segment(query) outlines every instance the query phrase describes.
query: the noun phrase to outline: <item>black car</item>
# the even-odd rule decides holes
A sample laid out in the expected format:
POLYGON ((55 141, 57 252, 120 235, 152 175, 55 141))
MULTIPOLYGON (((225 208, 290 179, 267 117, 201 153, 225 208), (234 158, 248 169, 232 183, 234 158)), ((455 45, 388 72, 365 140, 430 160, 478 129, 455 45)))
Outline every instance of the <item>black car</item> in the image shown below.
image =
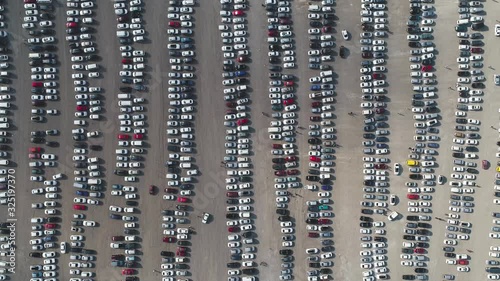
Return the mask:
POLYGON ((432 63, 434 62, 430 59, 426 59, 422 61, 422 65, 426 66, 434 64, 432 63))
POLYGON ((182 240, 178 240, 177 243, 177 245, 182 246, 189 246, 191 245, 189 241, 182 240))
POLYGON ((314 175, 319 175, 320 173, 320 171, 315 169, 309 169, 308 172, 309 174, 314 175))
POLYGON ((415 268, 414 272, 415 271, 417 273, 426 273, 429 271, 425 268, 415 268))
POLYGON ((422 175, 420 174, 411 174, 410 173, 409 178, 415 180, 420 180, 422 179, 422 175))
POLYGON ((174 256, 174 253, 169 251, 162 251, 161 250, 160 255, 166 257, 170 257, 174 256))
POLYGON ((227 213, 226 216, 227 219, 235 219, 239 218, 239 214, 235 213, 227 213))
POLYGON ((289 221, 293 218, 289 216, 279 216, 278 219, 280 221, 284 221, 282 222, 289 221))
POLYGON ((370 209, 363 208, 362 210, 361 208, 361 213, 364 214, 371 214, 369 215, 373 214, 374 211, 370 209))
POLYGON ((283 250, 279 250, 279 254, 282 255, 293 255, 293 251, 289 249, 281 249, 283 250))
POLYGON ((30 252, 29 255, 31 257, 37 258, 41 258, 42 257, 42 253, 38 252, 30 252))
POLYGON ((282 70, 281 66, 273 65, 271 66, 269 66, 269 70, 271 71, 278 72, 282 70))
POLYGON ((316 182, 320 180, 321 179, 317 176, 306 176, 306 180, 311 181, 316 181, 316 182))
POLYGON ((360 216, 360 220, 366 222, 372 222, 373 220, 373 218, 364 216, 360 216))
POLYGON ((407 240, 411 240, 411 241, 415 240, 415 236, 413 235, 403 235, 403 239, 407 240))
POLYGON ((422 235, 429 235, 432 233, 428 230, 424 229, 418 229, 417 232, 417 234, 422 235))
POLYGON ((179 210, 183 210, 185 211, 189 209, 190 208, 186 205, 176 205, 176 209, 179 210))
POLYGON ((363 138, 366 139, 374 139, 375 137, 375 135, 370 133, 365 133, 364 135, 363 133, 363 138))
POLYGON ((241 235, 245 238, 250 238, 254 235, 253 232, 245 232, 241 235))
POLYGON ((128 174, 129 173, 125 170, 116 170, 115 168, 114 173, 115 175, 124 176, 128 174))
POLYGON ((285 159, 283 158, 273 158, 272 161, 272 163, 284 163, 285 161, 285 159))
MULTIPOLYGON (((242 268, 242 273, 245 274, 250 275, 258 273, 256 272, 258 271, 254 268, 244 268, 243 270, 242 268)), ((289 250, 280 250, 280 252, 283 251, 291 251, 293 255, 293 251, 289 250)))
POLYGON ((483 83, 475 82, 477 83, 473 83, 471 84, 472 88, 483 88, 485 87, 483 83))
POLYGON ((412 248, 402 248, 402 253, 407 254, 413 254, 414 252, 412 248))
POLYGON ((467 124, 467 119, 465 118, 456 118, 456 123, 461 124, 467 124))
POLYGON ((454 258, 456 257, 456 254, 454 253, 447 252, 445 253, 444 254, 445 257, 454 258))
POLYGON ((407 218, 408 221, 419 221, 419 217, 417 216, 412 215, 408 215, 407 218))
POLYGON ((365 180, 363 183, 364 185, 369 186, 374 186, 375 184, 376 183, 372 180, 365 180))
POLYGON ((404 280, 414 280, 416 279, 415 275, 403 275, 402 278, 404 280))
POLYGON ((311 262, 313 263, 309 263, 309 267, 314 268, 318 268, 322 267, 320 265, 320 263, 316 262, 311 262))
POLYGON ((318 224, 318 220, 317 219, 309 218, 307 220, 306 218, 306 223, 309 224, 318 224))
POLYGON ((424 248, 428 248, 429 246, 429 244, 424 242, 418 242, 416 243, 417 247, 424 248))
MULTIPOLYGON (((288 215, 288 210, 284 209, 276 209, 276 214, 283 215, 288 215)), ((238 219, 239 215, 237 214, 235 214, 237 217, 238 219)))
POLYGON ((176 264, 175 267, 177 269, 187 269, 190 267, 186 264, 176 264))
POLYGON ((311 144, 321 144, 322 142, 320 139, 316 138, 310 138, 309 140, 308 138, 308 143, 311 144))
POLYGON ((98 145, 90 145, 90 147, 88 147, 92 150, 98 151, 102 150, 102 146, 98 145))
POLYGON ((311 27, 321 27, 323 26, 321 22, 317 21, 310 21, 309 24, 311 27))
POLYGON ((239 204, 239 203, 238 199, 227 199, 226 202, 227 204, 232 205, 239 204))
POLYGON ((374 241, 379 242, 385 242, 388 240, 384 237, 379 236, 375 236, 374 239, 374 241))
POLYGON ((372 223, 368 222, 361 222, 360 225, 360 227, 366 228, 370 228, 372 227, 372 223))
POLYGON ((455 248, 454 247, 446 246, 442 248, 444 250, 442 251, 449 252, 454 252, 455 250, 455 248))

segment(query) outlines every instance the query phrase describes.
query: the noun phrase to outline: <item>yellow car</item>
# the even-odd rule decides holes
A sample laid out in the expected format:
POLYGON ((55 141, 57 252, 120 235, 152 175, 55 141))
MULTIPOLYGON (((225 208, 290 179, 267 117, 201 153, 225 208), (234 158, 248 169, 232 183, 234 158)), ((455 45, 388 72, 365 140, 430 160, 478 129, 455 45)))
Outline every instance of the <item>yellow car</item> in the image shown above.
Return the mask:
POLYGON ((500 172, 500 166, 497 166, 496 169, 497 172, 500 172))
POLYGON ((419 164, 419 162, 415 160, 407 160, 406 163, 408 166, 418 166, 419 164))

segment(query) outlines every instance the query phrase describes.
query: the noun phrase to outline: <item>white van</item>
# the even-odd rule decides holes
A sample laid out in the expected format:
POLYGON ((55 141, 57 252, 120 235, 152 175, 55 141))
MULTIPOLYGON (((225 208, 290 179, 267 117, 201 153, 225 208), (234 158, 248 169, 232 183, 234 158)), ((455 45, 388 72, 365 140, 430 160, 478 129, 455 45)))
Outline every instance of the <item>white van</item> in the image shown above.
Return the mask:
POLYGON ((1 159, 0 162, 0 166, 5 166, 9 165, 10 161, 9 160, 1 159))
POLYGON ((181 156, 180 159, 180 161, 185 162, 190 162, 192 161, 192 157, 190 156, 181 156))
POLYGON ((250 150, 248 149, 240 149, 239 151, 238 149, 238 154, 241 155, 248 155, 250 154, 250 150))
POLYGON ((142 146, 144 145, 143 141, 131 141, 131 145, 134 146, 142 146))
POLYGON ((239 214, 240 218, 249 218, 251 217, 251 213, 249 212, 240 212, 239 214))
POLYGON ((120 30, 116 32, 117 37, 122 38, 129 37, 130 35, 128 31, 120 30))
POLYGON ((0 73, 0 77, 8 77, 9 75, 10 74, 6 71, 1 71, 0 73))
POLYGON ((268 133, 280 133, 282 131, 281 127, 272 127, 268 128, 268 133))
POLYGON ((247 126, 241 126, 236 129, 241 132, 248 131, 249 131, 249 128, 251 127, 247 126))
POLYGON ((89 71, 96 70, 100 67, 96 64, 89 64, 85 66, 85 69, 89 71))
POLYGON ((8 123, 0 123, 0 129, 6 129, 10 127, 10 124, 8 123))
POLYGON ((32 59, 40 59, 42 58, 42 54, 40 53, 29 53, 29 58, 32 59))
POLYGON ((331 70, 327 70, 329 71, 322 71, 320 72, 320 76, 321 78, 325 77, 329 77, 333 76, 333 71, 331 70))
POLYGON ((11 105, 10 102, 0 102, 0 108, 10 108, 11 105))
POLYGON ((332 172, 332 169, 329 167, 320 167, 320 172, 332 172))
POLYGON ((270 43, 279 43, 279 42, 278 38, 274 37, 268 37, 267 42, 270 43))
POLYGON ((74 125, 81 126, 86 126, 87 124, 85 120, 74 120, 74 125))
POLYGON ((121 106, 132 106, 132 101, 128 100, 129 101, 118 101, 118 105, 121 106))
POLYGON ((11 90, 12 89, 8 86, 1 86, 0 88, 0 92, 10 92, 11 90))
POLYGON ((131 97, 131 95, 129 94, 125 94, 121 93, 123 94, 118 94, 118 99, 123 99, 121 100, 126 99, 130 99, 131 97))
POLYGON ((190 163, 180 163, 180 168, 187 169, 188 169, 192 168, 192 164, 190 163))
POLYGON ((100 179, 92 179, 94 178, 88 180, 88 184, 94 185, 98 185, 102 183, 102 180, 100 179))
POLYGON ((309 11, 314 11, 312 12, 316 11, 320 11, 321 9, 322 8, 318 5, 309 5, 308 10, 309 11))
POLYGON ((469 20, 468 18, 466 19, 461 19, 457 21, 457 25, 465 25, 469 24, 469 20))

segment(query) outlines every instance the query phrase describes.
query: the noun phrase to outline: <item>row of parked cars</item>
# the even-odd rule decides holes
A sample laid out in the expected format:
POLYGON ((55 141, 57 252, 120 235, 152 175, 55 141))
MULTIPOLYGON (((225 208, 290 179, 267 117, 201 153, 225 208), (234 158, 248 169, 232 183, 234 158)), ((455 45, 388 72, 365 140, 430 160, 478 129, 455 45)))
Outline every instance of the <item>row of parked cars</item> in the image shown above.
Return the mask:
MULTIPOLYGON (((59 136, 59 131, 55 129, 48 130, 32 131, 30 135, 30 140, 35 146, 29 148, 28 157, 30 159, 29 166, 31 173, 30 180, 35 184, 30 193, 35 197, 44 198, 41 202, 31 204, 31 208, 37 212, 43 212, 44 217, 34 216, 31 220, 30 244, 31 248, 30 257, 36 258, 30 266, 31 276, 31 281, 56 280, 58 260, 56 237, 60 234, 57 229, 61 214, 58 208, 62 205, 58 202, 60 189, 60 181, 64 176, 60 173, 54 174, 51 179, 46 178, 47 168, 56 168, 58 164, 56 155, 44 150, 43 143, 49 147, 58 145, 59 143, 48 139, 59 136)), ((31 70, 31 99, 33 107, 30 118, 32 122, 40 123, 46 121, 48 116, 58 115, 59 111, 55 109, 44 109, 46 102, 59 100, 57 86, 57 63, 56 54, 51 52, 56 49, 55 44, 54 32, 52 28, 53 8, 51 4, 39 4, 34 1, 24 1, 24 14, 22 27, 27 31, 30 37, 25 42, 30 51, 29 55, 31 70)), ((76 239, 81 237, 72 235, 73 246, 78 247, 81 242, 76 239)), ((68 246, 67 242, 61 242, 59 247, 64 254, 68 246)))
POLYGON ((230 251, 230 260, 227 264, 228 281, 251 281, 256 280, 253 275, 257 273, 255 260, 257 251, 254 231, 253 210, 253 199, 252 170, 253 166, 249 157, 251 153, 250 117, 247 105, 250 101, 248 95, 248 67, 245 63, 250 59, 250 51, 248 47, 247 23, 246 12, 248 8, 246 0, 239 0, 232 3, 228 1, 221 1, 221 25, 219 25, 223 44, 222 50, 224 59, 223 64, 222 83, 225 87, 223 91, 227 109, 224 121, 226 128, 225 144, 226 154, 222 163, 226 169, 226 212, 228 232, 228 247, 230 251))
POLYGON ((445 178, 435 174, 436 159, 439 137, 439 117, 436 99, 438 98, 435 85, 437 82, 433 67, 435 58, 435 46, 432 41, 435 22, 435 8, 431 1, 425 2, 411 2, 409 8, 410 15, 407 22, 407 37, 410 59, 410 82, 413 90, 411 109, 413 116, 415 132, 413 139, 416 143, 410 149, 406 165, 410 174, 409 179, 405 184, 407 188, 407 207, 410 214, 406 216, 406 222, 403 231, 403 238, 401 258, 401 265, 410 267, 412 272, 401 276, 405 280, 424 280, 428 278, 428 263, 427 248, 429 248, 430 225, 433 195, 429 193, 435 192, 434 185, 444 183, 445 178))
MULTIPOLYGON (((393 195, 389 195, 389 160, 386 156, 390 154, 389 145, 389 132, 386 111, 386 73, 387 46, 386 42, 388 26, 388 15, 385 0, 372 0, 368 1, 362 1, 360 14, 362 31, 360 35, 361 55, 364 60, 361 64, 360 73, 361 101, 362 116, 364 116, 363 152, 365 156, 363 160, 364 194, 361 203, 360 229, 361 237, 360 265, 363 270, 363 281, 369 281, 389 279, 389 271, 387 265, 387 254, 386 223, 382 221, 377 221, 370 215, 377 214, 386 215, 387 208, 398 203, 397 198, 393 195)), ((402 171, 400 166, 397 162, 393 168, 393 173, 397 176, 402 171)), ((393 211, 387 219, 392 220, 399 215, 393 211)), ((348 40, 348 33, 343 31, 344 38, 348 40)))
POLYGON ((92 270, 96 256, 75 254, 80 252, 79 248, 84 247, 86 239, 85 234, 86 229, 98 226, 97 222, 90 219, 82 211, 95 207, 91 205, 102 205, 102 199, 103 173, 101 165, 104 161, 92 154, 100 150, 102 146, 94 144, 102 136, 102 132, 89 129, 93 124, 93 120, 100 121, 103 108, 100 95, 102 91, 101 87, 91 85, 98 82, 102 75, 100 71, 100 66, 95 62, 99 59, 95 37, 94 18, 98 3, 91 1, 78 2, 69 0, 66 4, 66 41, 69 46, 74 91, 74 96, 76 104, 73 125, 72 134, 74 142, 73 158, 74 170, 73 186, 76 190, 73 200, 73 219, 71 223, 71 232, 70 241, 67 252, 71 252, 69 265, 70 281, 78 281, 86 277, 96 277, 96 273, 92 270))
MULTIPOLYGON (((168 42, 167 47, 169 55, 170 68, 168 84, 169 113, 167 128, 169 158, 166 163, 167 171, 166 177, 168 188, 165 188, 164 200, 177 201, 176 210, 163 210, 162 215, 163 243, 175 243, 176 248, 175 252, 161 251, 162 261, 161 268, 163 281, 188 280, 185 276, 190 275, 187 255, 190 250, 191 227, 185 225, 190 223, 189 218, 189 205, 183 204, 192 202, 190 197, 194 195, 193 191, 195 178, 198 174, 198 170, 194 164, 194 160, 191 154, 195 152, 194 132, 195 90, 195 68, 193 64, 195 60, 195 55, 193 41, 191 37, 194 33, 194 1, 188 0, 181 1, 170 0, 168 10, 168 42)), ((209 222, 205 218, 204 223, 209 222)))
MULTIPOLYGON (((445 262, 455 266, 458 272, 470 272, 469 257, 460 259, 456 256, 468 256, 455 254, 455 248, 469 240, 472 224, 463 220, 462 216, 472 213, 475 206, 473 194, 477 185, 475 181, 479 173, 477 160, 480 135, 479 133, 481 121, 471 118, 475 111, 482 110, 481 103, 483 103, 485 75, 482 70, 483 66, 483 40, 484 36, 481 32, 484 22, 482 4, 476 1, 459 1, 459 19, 455 28, 457 32, 459 55, 457 59, 458 66, 456 90, 458 95, 455 115, 456 119, 455 132, 451 148, 454 166, 449 183, 451 192, 449 203, 449 211, 446 228, 447 232, 444 242, 445 256, 452 257, 445 262), (468 32, 470 27, 473 32, 468 32)), ((490 248, 489 259, 485 261, 487 266, 500 265, 496 258, 500 257, 494 248, 490 248)), ((489 234, 489 238, 500 239, 500 228, 493 226, 489 234)), ((490 279, 499 279, 500 275, 491 273, 486 276, 490 279)), ((489 161, 482 160, 481 165, 484 170, 489 167, 489 161)), ((495 213, 493 213, 493 222, 495 223, 495 213)), ((449 274, 449 279, 455 275, 449 274)))
POLYGON ((306 200, 307 212, 305 220, 306 224, 307 238, 320 239, 318 248, 306 249, 308 269, 306 273, 309 281, 323 280, 333 279, 332 272, 333 263, 331 259, 335 256, 333 246, 333 230, 331 226, 333 216, 332 207, 332 186, 335 146, 335 125, 332 120, 335 100, 334 71, 330 64, 333 59, 333 49, 335 45, 332 33, 335 24, 334 1, 325 0, 319 3, 309 3, 308 10, 309 27, 308 32, 309 36, 308 67, 319 72, 317 76, 310 77, 309 80, 311 93, 308 95, 311 101, 310 110, 311 114, 309 118, 308 135, 307 174, 305 178, 308 182, 305 188, 313 192, 318 199, 306 200))

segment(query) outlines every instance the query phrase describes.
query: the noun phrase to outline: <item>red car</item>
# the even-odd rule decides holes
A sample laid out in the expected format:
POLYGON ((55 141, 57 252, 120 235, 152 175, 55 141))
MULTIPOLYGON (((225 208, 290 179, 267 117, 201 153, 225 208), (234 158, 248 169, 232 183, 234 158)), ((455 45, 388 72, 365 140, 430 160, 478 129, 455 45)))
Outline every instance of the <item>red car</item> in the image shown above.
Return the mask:
POLYGON ((145 135, 141 134, 135 134, 133 135, 134 139, 143 139, 143 136, 145 135))
POLYGON ((176 239, 174 237, 170 237, 166 236, 162 238, 162 241, 166 243, 175 243, 176 239))
POLYGON ((130 138, 129 135, 122 134, 118 134, 118 139, 123 140, 128 140, 130 138))
POLYGON ((227 192, 226 195, 228 197, 238 197, 238 193, 236 192, 227 192))
POLYGON ((178 192, 177 189, 171 188, 166 188, 165 191, 166 193, 175 194, 178 192))
POLYGON ((233 16, 244 16, 244 11, 242 10, 234 10, 233 12, 233 16))
POLYGON ((237 114, 237 111, 233 110, 229 109, 231 110, 226 110, 226 114, 237 114))
POLYGON ((286 158, 285 156, 285 161, 288 162, 293 162, 298 160, 299 159, 295 156, 287 156, 286 158))
POLYGON ((78 204, 74 204, 73 207, 74 210, 86 210, 86 206, 84 205, 78 204))
POLYGON ((318 220, 318 224, 330 224, 331 222, 329 219, 321 218, 319 219, 318 220))
POLYGON ((53 223, 46 223, 44 226, 45 229, 53 229, 57 227, 57 224, 53 223))
POLYGON ((186 256, 186 252, 184 248, 184 250, 180 249, 177 249, 176 251, 176 255, 179 256, 186 256))
POLYGON ((32 82, 32 87, 43 87, 43 82, 32 82))
POLYGON ((285 25, 291 24, 292 22, 290 19, 286 18, 281 18, 279 21, 280 24, 285 25))
POLYGON ((471 48, 471 52, 474 53, 483 53, 483 49, 481 48, 471 48))
POLYGON ((237 120, 237 122, 236 122, 238 126, 241 126, 249 123, 249 119, 245 118, 237 120))
POLYGON ((314 108, 317 108, 322 106, 322 103, 320 102, 314 102, 310 105, 314 108))
POLYGON ((317 122, 321 121, 321 117, 319 116, 310 116, 310 121, 317 122))
POLYGON ((275 30, 269 30, 268 32, 268 36, 271 37, 277 37, 279 35, 277 31, 275 30))
POLYGON ((422 71, 427 72, 428 72, 432 70, 432 66, 428 65, 426 66, 422 66, 422 71))
POLYGON ((78 27, 78 24, 75 22, 67 22, 66 25, 67 28, 73 28, 78 27))
POLYGON ((407 197, 408 199, 417 200, 419 199, 419 195, 417 194, 407 194, 407 197))
POLYGON ((285 81, 284 84, 285 86, 290 87, 294 86, 294 82, 292 81, 285 81))
POLYGON ((385 111, 385 109, 383 108, 376 108, 375 111, 377 114, 383 114, 385 111))
POLYGON ((156 189, 154 185, 150 185, 149 188, 149 193, 150 195, 154 195, 155 191, 155 189, 156 189))
POLYGON ((328 33, 332 31, 332 27, 328 26, 323 26, 322 28, 322 32, 324 33, 328 33))
POLYGON ((310 161, 317 162, 321 162, 321 158, 316 156, 310 156, 309 159, 310 161))
POLYGON ((112 236, 112 241, 122 241, 126 238, 124 236, 112 236))
POLYGON ((469 261, 468 260, 460 259, 461 260, 457 260, 457 263, 461 265, 468 265, 469 263, 469 261))
POLYGON ((374 165, 375 169, 386 169, 389 167, 385 164, 376 164, 374 165))
POLYGON ((228 227, 228 232, 238 232, 239 230, 239 228, 234 226, 230 226, 232 227, 228 227))
POLYGON ((131 59, 124 58, 121 60, 122 64, 132 64, 133 62, 133 60, 131 59))
POLYGON ((415 248, 414 251, 414 253, 424 253, 425 251, 425 249, 421 248, 415 248))
POLYGON ((132 275, 134 274, 134 270, 129 268, 125 269, 122 270, 122 275, 132 275))
POLYGON ((177 200, 178 202, 182 203, 186 203, 190 200, 188 198, 184 197, 178 197, 177 200))
POLYGON ((171 27, 176 27, 176 28, 181 26, 180 22, 176 21, 169 21, 168 25, 171 27))
POLYGON ((76 110, 79 111, 86 111, 88 110, 88 106, 82 105, 78 105, 77 107, 76 105, 76 110))
POLYGON ((294 104, 295 100, 294 102, 294 99, 290 98, 288 99, 283 100, 283 104, 286 106, 289 105, 294 104))
POLYGON ((237 61, 241 63, 242 62, 246 62, 248 61, 248 57, 246 56, 239 56, 237 59, 237 61))
POLYGON ((309 232, 308 235, 308 237, 313 238, 319 237, 319 234, 314 232, 309 232))
POLYGON ((29 155, 29 159, 38 159, 42 156, 40 154, 36 153, 30 153, 29 155))
POLYGON ((276 171, 274 172, 275 176, 286 176, 286 172, 283 170, 278 170, 280 171, 276 171))
POLYGON ((282 149, 282 145, 280 144, 272 144, 272 148, 275 149, 282 149))
POLYGON ((226 107, 231 108, 235 108, 237 105, 237 103, 233 102, 226 102, 226 107))
POLYGON ((41 147, 30 147, 29 152, 34 153, 41 152, 41 147))
POLYGON ((383 74, 378 73, 374 73, 373 75, 372 73, 372 78, 375 79, 380 79, 378 80, 383 79, 385 78, 385 75, 383 74))
POLYGON ((362 52, 362 58, 372 58, 373 56, 371 52, 362 52))
POLYGON ((489 162, 486 160, 482 160, 481 162, 483 170, 484 169, 488 169, 489 165, 489 162))
POLYGON ((297 175, 299 172, 299 170, 295 169, 291 169, 293 170, 287 170, 287 175, 297 175))

